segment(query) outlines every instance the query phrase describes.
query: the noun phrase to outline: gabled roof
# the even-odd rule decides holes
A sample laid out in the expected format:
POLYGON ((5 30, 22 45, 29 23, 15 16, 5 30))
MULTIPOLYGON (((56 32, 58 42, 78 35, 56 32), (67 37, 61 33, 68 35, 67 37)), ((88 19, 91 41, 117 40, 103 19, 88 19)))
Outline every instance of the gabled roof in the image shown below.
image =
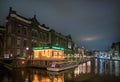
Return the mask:
POLYGON ((12 10, 12 7, 10 7, 9 10, 9 16, 8 14, 7 19, 10 17, 14 17, 22 20, 22 19, 30 22, 31 21, 30 18, 27 18, 20 15, 15 12, 17 11, 12 10))

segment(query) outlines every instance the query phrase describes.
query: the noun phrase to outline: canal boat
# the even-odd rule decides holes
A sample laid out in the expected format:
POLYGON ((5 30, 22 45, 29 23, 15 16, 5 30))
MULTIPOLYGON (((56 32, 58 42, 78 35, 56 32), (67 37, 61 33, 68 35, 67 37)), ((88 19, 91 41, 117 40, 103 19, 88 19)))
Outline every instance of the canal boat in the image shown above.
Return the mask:
POLYGON ((47 68, 48 71, 57 71, 55 72, 60 71, 61 71, 73 68, 78 66, 78 63, 77 62, 73 62, 69 61, 71 62, 54 62, 50 64, 47 68))

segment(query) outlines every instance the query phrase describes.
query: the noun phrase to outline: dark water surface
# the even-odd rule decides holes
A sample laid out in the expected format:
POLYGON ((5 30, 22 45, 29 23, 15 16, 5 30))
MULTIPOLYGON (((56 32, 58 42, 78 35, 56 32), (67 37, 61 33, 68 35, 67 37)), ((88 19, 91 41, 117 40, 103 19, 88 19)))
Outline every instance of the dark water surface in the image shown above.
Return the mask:
POLYGON ((58 72, 48 72, 47 70, 41 69, 29 68, 19 69, 15 69, 11 71, 5 70, 0 70, 0 82, 120 82, 120 61, 113 61, 98 59, 94 59, 92 60, 82 64, 78 64, 80 65, 76 68, 64 71, 58 72))

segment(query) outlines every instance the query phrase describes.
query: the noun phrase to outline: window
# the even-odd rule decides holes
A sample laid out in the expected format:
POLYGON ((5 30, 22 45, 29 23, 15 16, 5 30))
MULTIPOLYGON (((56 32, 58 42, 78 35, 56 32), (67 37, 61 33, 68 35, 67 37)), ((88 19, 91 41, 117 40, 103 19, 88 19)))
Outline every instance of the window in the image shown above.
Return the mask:
POLYGON ((42 32, 40 32, 40 39, 42 39, 42 32))
POLYGON ((26 28, 23 28, 23 34, 26 35, 27 33, 27 32, 26 28))
POLYGON ((8 29, 8 33, 11 33, 12 29, 12 25, 10 24, 9 23, 8 29))
POLYGON ((71 42, 68 42, 68 48, 71 49, 71 42))
POLYGON ((23 43, 25 44, 23 44, 25 48, 27 45, 27 41, 25 39, 23 43))
POLYGON ((11 37, 8 37, 8 46, 11 46, 11 37))
POLYGON ((20 55, 20 49, 17 49, 17 55, 20 55))
POLYGON ((21 34, 20 33, 20 28, 17 28, 17 33, 21 34))
POLYGON ((23 53, 23 57, 26 57, 26 50, 24 50, 23 53))
POLYGON ((38 31, 34 29, 32 29, 32 36, 36 37, 37 35, 38 37, 38 31))
POLYGON ((32 40, 32 47, 38 46, 37 45, 37 41, 36 40, 32 40))
POLYGON ((19 39, 17 39, 17 46, 20 46, 21 44, 21 40, 19 39))
POLYGON ((21 33, 21 29, 19 29, 23 26, 20 24, 18 24, 16 30, 19 35, 21 33))

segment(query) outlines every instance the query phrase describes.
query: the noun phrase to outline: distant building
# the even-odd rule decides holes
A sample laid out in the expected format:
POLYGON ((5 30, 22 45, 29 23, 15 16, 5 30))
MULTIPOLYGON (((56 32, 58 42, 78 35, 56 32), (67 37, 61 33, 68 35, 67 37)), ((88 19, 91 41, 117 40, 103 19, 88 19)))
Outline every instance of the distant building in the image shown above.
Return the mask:
POLYGON ((120 54, 120 42, 115 42, 117 43, 112 43, 111 50, 113 54, 120 54))

